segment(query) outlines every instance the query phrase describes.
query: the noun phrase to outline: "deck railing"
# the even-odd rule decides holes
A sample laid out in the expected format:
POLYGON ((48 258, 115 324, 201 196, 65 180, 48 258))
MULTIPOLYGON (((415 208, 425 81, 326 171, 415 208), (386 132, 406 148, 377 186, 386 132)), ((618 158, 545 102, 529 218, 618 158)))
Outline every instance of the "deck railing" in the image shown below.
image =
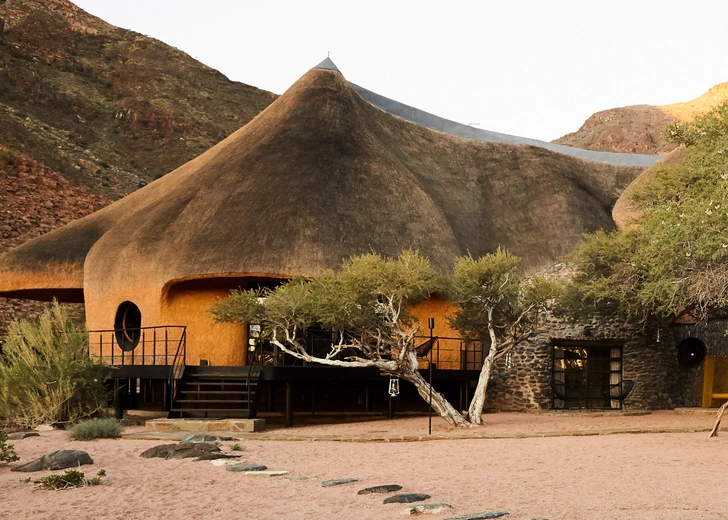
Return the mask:
POLYGON ((92 360, 99 363, 114 366, 138 365, 147 366, 175 366, 181 364, 183 368, 186 360, 186 326, 159 326, 150 327, 89 331, 89 353, 92 360))
MULTIPOLYGON (((483 353, 480 341, 468 341, 458 338, 436 337, 432 338, 432 347, 430 347, 430 337, 415 337, 415 344, 421 369, 429 366, 430 354, 428 350, 432 349, 432 360, 435 370, 480 370, 483 362, 483 353)), ((324 366, 306 362, 286 354, 273 344, 265 341, 258 341, 248 353, 248 364, 258 363, 268 366, 324 366)), ((318 331, 310 337, 306 337, 304 342, 309 352, 315 356, 324 357, 330 351, 332 340, 329 332, 327 336, 318 331)), ((347 352, 342 352, 339 356, 342 360, 348 356, 347 352)), ((351 351, 351 355, 357 354, 351 351)))

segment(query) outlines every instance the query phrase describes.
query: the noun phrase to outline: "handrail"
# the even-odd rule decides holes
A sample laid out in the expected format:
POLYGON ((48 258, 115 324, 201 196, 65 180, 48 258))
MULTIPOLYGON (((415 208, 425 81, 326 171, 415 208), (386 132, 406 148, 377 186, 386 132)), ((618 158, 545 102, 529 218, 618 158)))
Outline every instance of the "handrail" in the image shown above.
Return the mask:
POLYGON ((90 356, 95 362, 113 366, 138 365, 151 366, 169 366, 174 362, 175 348, 179 349, 179 342, 186 337, 186 327, 179 325, 167 325, 135 328, 96 330, 88 331, 90 356))
POLYGON ((174 357, 169 372, 170 404, 173 404, 176 396, 179 383, 183 375, 186 364, 186 329, 183 331, 174 357))

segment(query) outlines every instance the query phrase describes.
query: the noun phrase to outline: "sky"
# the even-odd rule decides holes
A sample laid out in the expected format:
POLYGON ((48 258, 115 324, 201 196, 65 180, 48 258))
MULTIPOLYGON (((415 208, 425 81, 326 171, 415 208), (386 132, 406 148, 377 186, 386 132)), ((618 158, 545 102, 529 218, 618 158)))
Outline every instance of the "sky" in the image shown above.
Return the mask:
POLYGON ((581 0, 472 0, 466 1, 400 0, 353 2, 338 0, 123 0, 74 0, 77 5, 112 24, 148 35, 178 48, 235 80, 280 94, 329 54, 348 80, 380 94, 446 118, 485 129, 549 141, 577 130, 590 115, 601 110, 636 104, 658 105, 694 99, 718 83, 728 82, 728 0, 613 0, 597 2, 581 0))

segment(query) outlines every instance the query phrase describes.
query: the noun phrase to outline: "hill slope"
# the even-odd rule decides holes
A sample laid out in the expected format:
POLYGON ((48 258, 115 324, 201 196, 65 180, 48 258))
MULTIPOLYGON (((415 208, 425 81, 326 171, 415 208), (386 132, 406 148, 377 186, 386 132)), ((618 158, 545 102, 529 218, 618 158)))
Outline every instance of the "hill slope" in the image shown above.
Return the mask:
POLYGON ((115 199, 168 172, 204 151, 250 120, 275 98, 272 94, 228 79, 220 73, 194 60, 183 52, 143 35, 115 27, 85 12, 66 0, 7 0, 0 3, 0 144, 16 149, 54 169, 78 185, 115 199))
MULTIPOLYGON (((248 122, 275 99, 276 95, 228 79, 180 51, 148 37, 107 24, 65 0, 0 0, 0 252, 92 212, 187 162, 248 122)), ((0 299, 0 334, 11 317, 32 317, 41 307, 28 301, 0 299)))
POLYGON ((477 257, 502 246, 521 256, 529 271, 548 266, 580 241, 583 233, 613 227, 611 212, 617 193, 643 169, 594 163, 532 146, 475 141, 423 128, 387 113, 364 101, 339 72, 313 68, 254 120, 194 160, 106 208, 8 252, 0 260, 0 291, 7 295, 50 295, 63 291, 98 301, 114 301, 106 296, 121 287, 144 287, 143 298, 154 299, 153 291, 175 281, 265 273, 265 277, 318 274, 324 268, 337 268, 345 257, 373 251, 394 256, 407 247, 421 251, 441 271, 450 271, 456 257, 469 253, 477 257))
POLYGON ((570 133, 552 142, 592 150, 628 153, 657 154, 666 154, 675 149, 676 145, 665 140, 662 134, 667 126, 676 120, 689 121, 728 100, 728 83, 723 83, 713 87, 707 92, 694 100, 662 106, 636 105, 602 111, 591 116, 577 132, 570 133))

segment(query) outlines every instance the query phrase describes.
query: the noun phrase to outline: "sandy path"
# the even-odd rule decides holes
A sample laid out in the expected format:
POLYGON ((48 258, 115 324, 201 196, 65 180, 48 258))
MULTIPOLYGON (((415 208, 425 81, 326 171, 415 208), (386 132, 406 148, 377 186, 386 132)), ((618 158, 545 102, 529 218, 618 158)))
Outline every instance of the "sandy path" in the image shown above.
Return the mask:
MULTIPOLYGON (((706 434, 623 434, 606 436, 384 443, 244 441, 244 460, 291 471, 291 476, 307 476, 309 480, 252 477, 229 472, 208 462, 148 460, 137 455, 159 441, 124 440, 68 441, 62 431, 14 442, 18 453, 24 461, 57 448, 85 449, 97 463, 83 468, 89 476, 104 467, 108 475, 102 486, 58 492, 36 491, 31 484, 18 482, 25 474, 11 473, 7 466, 0 466, 0 518, 32 518, 55 519, 80 518, 183 518, 308 519, 399 519, 402 505, 382 505, 382 495, 357 496, 358 489, 379 484, 398 483, 407 491, 432 494, 432 501, 453 504, 452 514, 434 516, 440 518, 492 509, 508 510, 511 520, 546 518, 552 520, 631 519, 658 520, 728 519, 728 496, 723 485, 728 457, 728 433, 708 441, 706 434), (321 488, 321 480, 354 476, 360 482, 335 488, 321 488)), ((626 420, 627 426, 653 425, 701 427, 712 423, 710 417, 686 417, 665 413, 639 417, 552 417, 523 414, 499 414, 488 417, 492 428, 538 431, 595 427, 626 420)), ((426 428, 427 418, 409 418, 398 421, 379 421, 354 424, 301 427, 294 430, 308 434, 318 431, 354 434, 385 430, 402 434, 426 428)), ((447 430, 438 420, 436 430, 447 430)))

